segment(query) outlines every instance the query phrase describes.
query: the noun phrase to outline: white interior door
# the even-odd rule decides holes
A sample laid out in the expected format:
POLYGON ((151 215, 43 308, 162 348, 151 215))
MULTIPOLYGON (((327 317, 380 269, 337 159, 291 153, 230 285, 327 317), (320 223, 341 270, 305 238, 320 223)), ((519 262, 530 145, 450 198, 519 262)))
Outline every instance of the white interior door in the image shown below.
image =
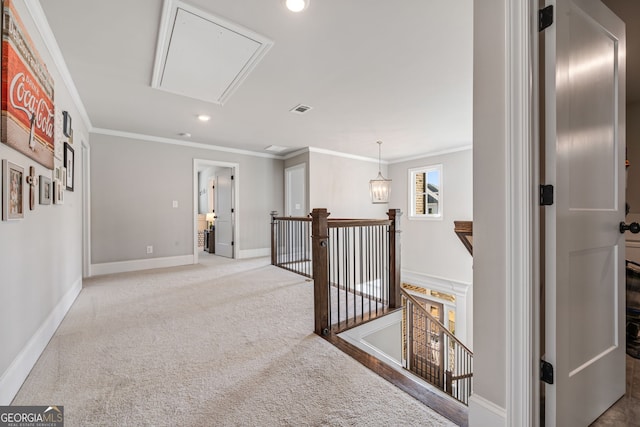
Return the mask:
POLYGON ((307 215, 305 203, 306 199, 306 169, 305 164, 301 164, 285 169, 285 216, 301 217, 307 215))
POLYGON ((555 204, 545 207, 546 312, 545 359, 554 366, 554 384, 545 386, 545 426, 587 426, 625 393, 624 285, 624 237, 618 230, 619 222, 624 219, 625 69, 625 25, 598 0, 555 0, 555 23, 545 31, 545 52, 546 182, 555 186, 555 204))
POLYGON ((231 258, 234 258, 234 237, 233 233, 234 221, 234 205, 233 182, 233 170, 230 168, 224 168, 216 172, 216 184, 215 211, 216 215, 215 226, 215 254, 231 258))

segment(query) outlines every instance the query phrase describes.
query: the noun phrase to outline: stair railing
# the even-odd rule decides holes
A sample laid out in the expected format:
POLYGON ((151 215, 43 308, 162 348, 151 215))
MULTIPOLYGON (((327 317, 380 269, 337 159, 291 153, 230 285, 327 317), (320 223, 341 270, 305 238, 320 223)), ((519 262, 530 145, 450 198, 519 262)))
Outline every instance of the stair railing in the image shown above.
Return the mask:
POLYGON ((329 219, 329 214, 326 209, 314 209, 311 214, 312 222, 312 250, 314 289, 315 332, 319 335, 338 333, 378 317, 399 306, 400 302, 399 284, 400 280, 400 233, 399 224, 401 213, 399 209, 391 209, 388 213, 389 219, 329 219))
POLYGON ((278 217, 276 212, 271 212, 271 264, 279 267, 302 275, 311 278, 312 276, 311 225, 311 217, 278 217))
POLYGON ((472 390, 473 366, 473 353, 452 334, 438 319, 430 314, 422 304, 404 289, 400 289, 402 297, 403 315, 403 361, 404 367, 426 381, 439 388, 467 406, 472 390))

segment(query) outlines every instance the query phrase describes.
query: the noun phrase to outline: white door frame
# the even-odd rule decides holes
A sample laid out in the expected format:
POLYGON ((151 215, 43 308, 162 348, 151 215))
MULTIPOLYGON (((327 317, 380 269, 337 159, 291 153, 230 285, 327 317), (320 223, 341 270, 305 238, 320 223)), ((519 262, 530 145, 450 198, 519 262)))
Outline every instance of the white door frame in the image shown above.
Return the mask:
POLYGON ((234 219, 233 233, 234 237, 234 258, 238 258, 240 251, 239 233, 240 227, 239 192, 240 170, 239 164, 235 163, 203 159, 199 159, 193 158, 193 186, 192 190, 193 202, 193 236, 194 240, 193 251, 193 263, 197 265, 199 256, 198 245, 198 226, 197 222, 198 210, 198 169, 204 167, 210 167, 214 166, 231 168, 234 177, 233 184, 234 197, 232 201, 235 214, 234 219))
POLYGON ((538 1, 526 2, 519 0, 508 0, 507 5, 505 40, 506 54, 506 91, 507 97, 506 120, 507 156, 506 163, 507 248, 508 258, 506 264, 507 300, 506 344, 507 356, 506 425, 539 425, 539 316, 539 247, 540 243, 538 205, 539 172, 538 97, 538 1))
POLYGON ((90 184, 90 146, 83 138, 81 142, 82 170, 82 256, 82 278, 92 277, 91 266, 91 205, 90 201, 91 197, 90 184))

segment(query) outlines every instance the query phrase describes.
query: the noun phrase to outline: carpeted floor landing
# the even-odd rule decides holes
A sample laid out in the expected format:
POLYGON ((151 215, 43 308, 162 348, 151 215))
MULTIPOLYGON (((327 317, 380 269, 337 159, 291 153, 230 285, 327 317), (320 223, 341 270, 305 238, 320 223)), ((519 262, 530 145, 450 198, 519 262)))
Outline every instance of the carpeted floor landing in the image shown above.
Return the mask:
POLYGON ((268 265, 268 259, 234 260, 201 254, 199 265, 97 277, 85 281, 83 290, 14 400, 13 405, 64 405, 66 426, 412 426, 447 426, 451 423, 367 369, 313 333, 313 284, 298 275, 268 265))

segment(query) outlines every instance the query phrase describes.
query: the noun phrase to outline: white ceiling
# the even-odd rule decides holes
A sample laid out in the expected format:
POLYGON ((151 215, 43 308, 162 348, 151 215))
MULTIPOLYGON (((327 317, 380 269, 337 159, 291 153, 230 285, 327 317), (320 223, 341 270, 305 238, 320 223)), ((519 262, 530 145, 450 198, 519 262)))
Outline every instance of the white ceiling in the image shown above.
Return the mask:
POLYGON ((377 159, 377 140, 383 140, 382 158, 391 160, 471 145, 472 134, 472 0, 312 0, 308 9, 298 15, 287 11, 279 0, 185 0, 191 5, 267 37, 275 44, 223 106, 153 89, 151 83, 163 5, 163 0, 115 0, 109 1, 58 0, 40 2, 94 128, 112 130, 175 139, 183 132, 193 134, 189 141, 260 152, 270 145, 288 146, 292 151, 309 146, 377 159), (299 103, 313 107, 308 113, 301 115, 288 112, 299 103), (209 114, 212 120, 205 123, 196 120, 198 114, 209 114))

